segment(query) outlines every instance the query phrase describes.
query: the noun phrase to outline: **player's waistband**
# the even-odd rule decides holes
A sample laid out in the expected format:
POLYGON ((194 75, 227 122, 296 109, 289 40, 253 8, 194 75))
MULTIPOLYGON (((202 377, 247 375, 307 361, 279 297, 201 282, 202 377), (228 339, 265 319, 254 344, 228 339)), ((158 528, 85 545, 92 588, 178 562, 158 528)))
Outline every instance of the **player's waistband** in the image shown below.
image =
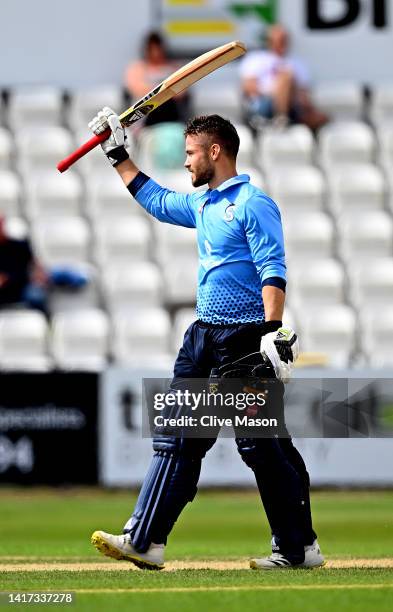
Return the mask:
POLYGON ((206 322, 200 319, 197 319, 196 322, 197 325, 203 328, 214 329, 231 329, 239 327, 246 328, 261 328, 265 322, 248 322, 226 323, 212 323, 206 322))

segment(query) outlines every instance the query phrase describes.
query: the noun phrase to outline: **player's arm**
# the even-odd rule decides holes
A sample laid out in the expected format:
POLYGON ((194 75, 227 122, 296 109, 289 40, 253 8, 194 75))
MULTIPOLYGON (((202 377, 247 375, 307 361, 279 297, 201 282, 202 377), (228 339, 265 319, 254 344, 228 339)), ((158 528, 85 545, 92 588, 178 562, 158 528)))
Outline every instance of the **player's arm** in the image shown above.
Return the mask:
POLYGON ((132 195, 147 212, 161 221, 191 228, 195 227, 195 214, 191 195, 176 193, 159 185, 153 180, 142 172, 138 168, 130 158, 125 147, 126 141, 125 131, 119 120, 118 116, 109 107, 105 107, 89 124, 90 129, 97 135, 110 128, 112 133, 110 137, 101 144, 103 150, 111 164, 115 169, 132 195))
MULTIPOLYGON (((283 289, 273 285, 266 283, 262 288, 262 296, 265 314, 265 321, 275 321, 282 322, 285 299, 285 293, 283 289)), ((270 280, 277 279, 277 277, 274 277, 270 280)))
POLYGON ((263 289, 265 285, 274 286, 285 291, 286 279, 286 272, 284 242, 280 212, 275 202, 266 196, 262 195, 252 196, 245 204, 243 211, 244 217, 244 229, 251 255, 262 284, 263 289), (267 282, 272 278, 282 279, 275 284, 267 282))
POLYGON ((265 321, 260 349, 263 355, 267 357, 272 364, 277 376, 284 382, 288 381, 293 364, 297 357, 299 352, 297 336, 293 330, 288 327, 283 327, 282 322, 285 299, 286 275, 285 256, 283 234, 280 213, 275 203, 269 197, 255 197, 246 204, 245 208, 244 225, 247 239, 252 257, 261 280, 262 288, 262 296, 265 313, 265 321))

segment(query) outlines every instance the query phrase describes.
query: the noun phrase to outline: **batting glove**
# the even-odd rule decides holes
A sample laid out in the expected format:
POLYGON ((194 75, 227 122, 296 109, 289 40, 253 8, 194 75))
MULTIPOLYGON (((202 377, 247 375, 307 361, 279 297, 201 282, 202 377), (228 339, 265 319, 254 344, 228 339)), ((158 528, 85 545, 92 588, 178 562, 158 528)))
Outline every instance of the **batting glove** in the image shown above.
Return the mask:
POLYGON ((101 143, 101 146, 112 166, 117 167, 116 166, 129 158, 128 154, 125 147, 126 143, 126 136, 125 131, 116 113, 110 107, 104 107, 102 111, 99 112, 88 125, 91 130, 97 135, 99 135, 109 128, 111 130, 111 134, 108 139, 101 143))
POLYGON ((299 344, 297 336, 293 329, 287 326, 282 326, 276 331, 268 333, 261 338, 260 350, 263 357, 269 361, 273 367, 277 378, 286 383, 289 381, 292 371, 294 363, 299 355, 299 344))

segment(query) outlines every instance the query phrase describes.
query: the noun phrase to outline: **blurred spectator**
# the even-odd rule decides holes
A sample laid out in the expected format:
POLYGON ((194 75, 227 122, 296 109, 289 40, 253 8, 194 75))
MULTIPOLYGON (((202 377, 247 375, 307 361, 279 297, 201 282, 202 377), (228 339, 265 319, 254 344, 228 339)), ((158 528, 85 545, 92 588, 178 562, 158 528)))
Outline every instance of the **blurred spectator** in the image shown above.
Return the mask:
MULTIPOLYGON (((157 32, 150 32, 146 37, 143 44, 143 57, 142 59, 130 64, 126 70, 125 79, 125 87, 134 100, 141 98, 173 72, 181 66, 168 58, 165 42, 161 34, 157 32)), ((188 119, 189 111, 189 95, 185 91, 164 104, 148 115, 145 120, 145 125, 151 125, 164 122, 183 122, 188 119)))
POLYGON ((328 121, 328 117, 314 106, 310 94, 310 77, 308 69, 303 61, 289 54, 290 39, 287 31, 280 25, 276 24, 269 28, 267 36, 267 49, 250 52, 243 60, 241 66, 242 89, 244 94, 247 119, 252 127, 256 127, 271 119, 276 126, 284 126, 290 122, 305 124, 315 131, 328 121))
POLYGON ((48 277, 44 269, 34 257, 28 240, 19 240, 12 238, 7 235, 5 218, 0 214, 0 308, 8 305, 20 303, 46 312, 47 292, 48 277))

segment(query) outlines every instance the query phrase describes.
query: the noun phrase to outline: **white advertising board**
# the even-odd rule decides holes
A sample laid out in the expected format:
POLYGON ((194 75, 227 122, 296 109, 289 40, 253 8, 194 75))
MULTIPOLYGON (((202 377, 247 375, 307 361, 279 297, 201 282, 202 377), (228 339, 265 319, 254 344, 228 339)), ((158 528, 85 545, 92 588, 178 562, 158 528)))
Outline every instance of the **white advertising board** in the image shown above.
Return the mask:
MULTIPOLYGON (((142 375, 153 378, 166 377, 170 374, 164 371, 151 371, 150 374, 112 367, 102 374, 99 425, 99 478, 101 483, 108 486, 137 486, 141 484, 153 453, 151 438, 142 438, 142 375)), ((200 482, 201 485, 220 486, 237 484, 242 485, 254 483, 253 474, 242 462, 237 452, 234 439, 220 438, 204 459, 200 482)))
POLYGON ((355 80, 371 84, 392 79, 391 65, 386 59, 393 56, 393 38, 392 34, 393 0, 292 0, 154 0, 159 7, 162 26, 169 38, 171 48, 181 54, 185 52, 193 54, 231 39, 240 39, 252 48, 260 45, 267 27, 272 23, 279 22, 285 25, 291 34, 294 51, 308 62, 315 81, 336 80, 355 80))
POLYGON ((244 40, 250 47, 260 44, 261 36, 267 24, 277 20, 287 26, 292 35, 294 51, 307 61, 316 81, 352 79, 371 84, 392 79, 390 58, 393 54, 392 20, 393 16, 393 0, 148 0, 139 3, 128 0, 118 0, 115 14, 119 16, 112 27, 108 28, 109 8, 105 0, 69 0, 65 11, 59 17, 58 6, 51 0, 38 0, 23 4, 23 19, 20 18, 20 5, 12 0, 3 0, 0 27, 0 70, 2 87, 33 84, 47 84, 65 87, 87 87, 97 84, 121 84, 127 63, 139 57, 142 38, 149 30, 162 28, 168 35, 171 47, 181 55, 194 56, 205 50, 233 39, 244 40))
MULTIPOLYGON (((103 373, 101 381, 100 413, 99 418, 99 479, 102 484, 108 486, 140 486, 152 456, 152 439, 142 437, 142 377, 157 378, 167 378, 170 372, 164 371, 141 372, 113 367, 103 373)), ((346 486, 344 485, 389 486, 393 485, 393 438, 331 439, 302 438, 293 441, 304 457, 313 486, 329 485, 346 486)), ((234 438, 220 438, 204 458, 200 481, 200 486, 247 486, 255 484, 253 473, 242 461, 237 451, 234 438)))

